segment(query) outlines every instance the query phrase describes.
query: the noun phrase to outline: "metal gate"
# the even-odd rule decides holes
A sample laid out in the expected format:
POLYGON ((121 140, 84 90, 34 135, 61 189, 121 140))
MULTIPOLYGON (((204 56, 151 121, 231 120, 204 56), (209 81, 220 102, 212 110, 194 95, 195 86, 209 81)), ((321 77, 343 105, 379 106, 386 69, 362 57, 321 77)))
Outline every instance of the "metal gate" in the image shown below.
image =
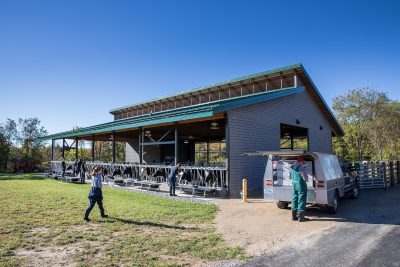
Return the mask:
POLYGON ((390 184, 390 180, 388 181, 386 173, 386 163, 370 163, 360 164, 356 163, 353 167, 353 174, 357 177, 359 182, 360 188, 387 188, 390 184))

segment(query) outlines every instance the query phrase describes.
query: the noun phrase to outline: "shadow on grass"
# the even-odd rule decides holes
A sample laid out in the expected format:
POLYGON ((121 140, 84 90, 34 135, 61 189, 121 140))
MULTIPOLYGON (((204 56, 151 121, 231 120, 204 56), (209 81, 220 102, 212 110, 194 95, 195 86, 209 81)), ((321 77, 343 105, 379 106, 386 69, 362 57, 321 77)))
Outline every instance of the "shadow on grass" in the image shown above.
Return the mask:
POLYGON ((44 180, 45 178, 43 175, 34 173, 32 174, 7 174, 1 173, 0 176, 0 181, 3 180, 44 180))
POLYGON ((144 221, 144 222, 137 221, 126 219, 119 218, 115 217, 108 217, 108 219, 101 222, 103 223, 107 223, 122 222, 122 223, 135 225, 142 226, 156 227, 160 228, 173 229, 181 230, 196 229, 196 228, 180 226, 176 226, 172 225, 157 223, 144 221))

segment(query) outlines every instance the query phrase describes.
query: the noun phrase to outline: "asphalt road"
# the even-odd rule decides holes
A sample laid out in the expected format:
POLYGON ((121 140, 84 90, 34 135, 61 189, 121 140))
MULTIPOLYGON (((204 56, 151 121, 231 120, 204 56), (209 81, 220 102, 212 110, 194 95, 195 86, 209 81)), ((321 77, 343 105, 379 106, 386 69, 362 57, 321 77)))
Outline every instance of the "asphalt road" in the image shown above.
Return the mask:
POLYGON ((299 239, 251 260, 240 266, 337 266, 400 266, 400 185, 386 191, 382 189, 362 190, 358 200, 343 199, 339 203, 339 210, 338 214, 330 216, 319 210, 311 208, 307 212, 311 220, 332 220, 340 222, 338 225, 313 234, 299 233, 299 239))

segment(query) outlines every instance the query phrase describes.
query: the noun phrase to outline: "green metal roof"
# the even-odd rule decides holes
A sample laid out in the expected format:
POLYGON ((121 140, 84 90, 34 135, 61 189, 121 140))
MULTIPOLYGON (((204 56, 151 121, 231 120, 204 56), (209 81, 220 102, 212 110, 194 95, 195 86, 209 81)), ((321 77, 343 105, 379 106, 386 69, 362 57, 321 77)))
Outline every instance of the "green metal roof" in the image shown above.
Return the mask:
POLYGON ((68 131, 46 136, 42 140, 69 138, 80 136, 102 133, 128 129, 132 129, 140 127, 165 123, 181 121, 200 118, 210 117, 218 113, 219 113, 249 105, 260 103, 281 97, 306 91, 304 87, 291 87, 289 88, 264 92, 242 96, 216 101, 170 110, 123 119, 71 131, 68 131))
POLYGON ((149 103, 160 100, 178 96, 190 93, 192 93, 208 89, 214 88, 218 86, 222 86, 251 79, 263 76, 268 75, 274 74, 298 68, 299 69, 303 69, 302 64, 296 64, 283 67, 270 70, 249 75, 239 77, 221 82, 216 83, 196 88, 189 90, 185 90, 175 94, 164 97, 154 99, 147 101, 134 104, 125 106, 110 110, 109 112, 112 114, 122 110, 149 103))

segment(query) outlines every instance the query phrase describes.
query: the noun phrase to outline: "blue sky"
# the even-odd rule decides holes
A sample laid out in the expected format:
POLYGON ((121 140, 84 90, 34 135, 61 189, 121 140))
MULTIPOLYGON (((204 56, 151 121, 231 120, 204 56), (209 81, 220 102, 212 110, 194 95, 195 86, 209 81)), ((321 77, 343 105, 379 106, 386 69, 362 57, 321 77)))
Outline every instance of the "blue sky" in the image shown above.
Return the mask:
POLYGON ((93 1, 36 1, 0 0, 0 123, 9 118, 16 119, 37 116, 50 133, 70 130, 74 126, 88 126, 113 120, 108 110, 239 76, 302 62, 327 102, 331 104, 332 98, 351 89, 368 86, 388 93, 392 99, 400 99, 399 77, 400 47, 400 2, 396 1, 224 1, 103 1, 99 0, 93 1))

